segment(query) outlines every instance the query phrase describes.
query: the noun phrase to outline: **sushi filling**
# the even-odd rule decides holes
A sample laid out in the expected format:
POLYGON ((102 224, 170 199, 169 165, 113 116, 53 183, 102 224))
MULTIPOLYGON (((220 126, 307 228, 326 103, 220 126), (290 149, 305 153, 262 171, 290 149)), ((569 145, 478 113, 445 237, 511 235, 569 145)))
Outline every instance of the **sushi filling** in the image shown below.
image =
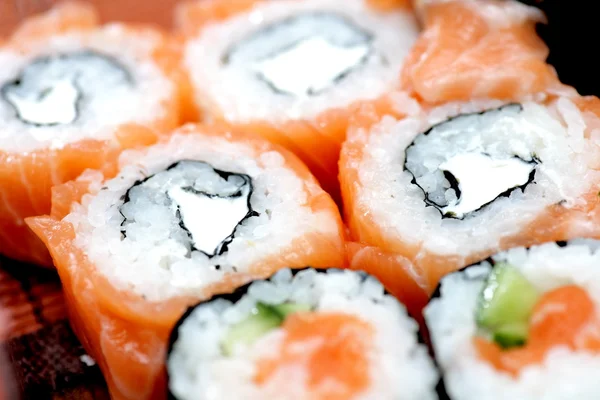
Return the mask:
POLYGON ((299 97, 319 95, 344 78, 367 63, 371 59, 378 59, 374 53, 371 34, 364 31, 348 19, 337 14, 321 12, 297 15, 271 25, 252 35, 229 50, 223 58, 224 64, 249 65, 254 74, 276 93, 299 97))
POLYGON ((123 237, 136 233, 139 224, 144 222, 144 214, 150 210, 164 209, 158 211, 162 217, 171 219, 174 232, 170 234, 188 249, 187 257, 191 257, 191 251, 200 251, 210 257, 223 254, 233 239, 237 227, 246 219, 258 215, 252 208, 250 202, 253 189, 252 180, 248 175, 218 170, 204 162, 186 160, 174 164, 165 170, 137 183, 127 191, 120 211, 125 220, 121 223, 123 237))
POLYGON ((462 219, 483 208, 501 196, 509 196, 516 188, 522 191, 535 180, 536 165, 541 162, 528 149, 520 149, 519 155, 502 144, 486 141, 486 136, 493 137, 498 129, 515 129, 510 118, 517 115, 522 109, 520 105, 510 105, 478 114, 462 115, 437 125, 417 137, 406 150, 404 167, 413 177, 412 183, 418 186, 423 192, 425 205, 435 207, 444 218, 462 219))
POLYGON ((103 82, 103 90, 108 90, 112 88, 132 85, 132 79, 128 71, 112 58, 92 51, 82 51, 73 53, 54 55, 37 59, 33 61, 23 69, 18 77, 2 86, 1 93, 3 100, 10 104, 19 119, 26 124, 41 126, 73 124, 78 118, 81 108, 85 106, 86 101, 95 94, 86 88, 99 86, 95 82, 99 80, 103 82))
POLYGON ((507 263, 498 263, 494 267, 481 291, 476 312, 476 321, 483 337, 491 337, 495 343, 504 348, 524 345, 527 340, 528 331, 532 312, 539 298, 539 294, 536 288, 514 267, 507 263))
POLYGON ((593 301, 586 290, 576 285, 560 286, 540 294, 535 286, 515 267, 506 263, 497 263, 493 268, 480 295, 476 312, 476 320, 480 333, 474 337, 474 344, 481 358, 487 361, 498 369, 517 375, 521 369, 528 365, 542 362, 546 354, 555 346, 565 346, 574 351, 600 349, 600 328, 593 301))
POLYGON ((292 302, 288 302, 276 305, 271 305, 261 302, 257 302, 250 312, 249 316, 231 327, 221 343, 222 351, 224 355, 231 355, 235 352, 237 348, 250 346, 259 339, 268 333, 280 327, 289 315, 298 312, 310 312, 313 306, 306 304, 300 304, 292 302))

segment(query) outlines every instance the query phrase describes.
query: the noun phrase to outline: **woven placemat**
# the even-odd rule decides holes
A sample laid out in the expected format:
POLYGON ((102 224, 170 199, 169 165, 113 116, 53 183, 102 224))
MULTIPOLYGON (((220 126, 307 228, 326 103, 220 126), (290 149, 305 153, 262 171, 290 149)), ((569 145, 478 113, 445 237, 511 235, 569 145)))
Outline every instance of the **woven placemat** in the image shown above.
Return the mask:
POLYGON ((65 399, 74 400, 109 400, 107 389, 99 369, 86 354, 69 325, 59 278, 56 272, 5 259, 0 259, 0 307, 8 311, 10 318, 8 324, 8 336, 2 344, 8 359, 9 380, 13 383, 13 391, 8 400, 18 399, 27 400, 65 399))

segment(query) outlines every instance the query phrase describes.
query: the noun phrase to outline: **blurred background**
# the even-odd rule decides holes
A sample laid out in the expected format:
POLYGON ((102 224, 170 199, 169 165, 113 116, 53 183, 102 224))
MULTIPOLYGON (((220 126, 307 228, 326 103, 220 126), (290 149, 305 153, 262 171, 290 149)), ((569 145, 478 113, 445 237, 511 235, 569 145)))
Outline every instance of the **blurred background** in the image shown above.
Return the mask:
MULTIPOLYGON (((156 23, 166 28, 171 27, 173 6, 182 0, 82 0, 93 4, 99 11, 102 17, 103 21, 114 20, 120 20, 130 22, 156 23)), ((14 28, 19 21, 31 15, 49 8, 54 4, 58 2, 57 0, 0 0, 0 36, 8 35, 14 28)))

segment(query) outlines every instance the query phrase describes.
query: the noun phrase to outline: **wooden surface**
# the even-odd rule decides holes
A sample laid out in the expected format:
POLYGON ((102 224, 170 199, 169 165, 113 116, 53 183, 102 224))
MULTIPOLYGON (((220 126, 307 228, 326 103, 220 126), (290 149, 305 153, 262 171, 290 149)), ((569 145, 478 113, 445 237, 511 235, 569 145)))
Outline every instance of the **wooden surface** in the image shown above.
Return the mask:
POLYGON ((59 279, 56 272, 0 258, 0 307, 9 311, 8 336, 2 345, 8 356, 10 381, 15 383, 15 392, 8 399, 37 400, 109 400, 105 384, 98 367, 94 365, 88 366, 81 358, 86 354, 69 326, 59 279))

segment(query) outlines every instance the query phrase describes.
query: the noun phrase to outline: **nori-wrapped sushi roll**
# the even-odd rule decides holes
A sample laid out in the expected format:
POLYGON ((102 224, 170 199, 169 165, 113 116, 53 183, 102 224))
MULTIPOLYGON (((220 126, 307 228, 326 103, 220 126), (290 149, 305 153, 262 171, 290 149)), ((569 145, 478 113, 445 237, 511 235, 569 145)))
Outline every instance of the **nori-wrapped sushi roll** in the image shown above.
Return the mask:
POLYGON ((402 399, 427 400, 436 398, 437 373, 424 345, 417 343, 417 323, 407 316, 404 307, 385 291, 376 279, 363 273, 338 269, 318 270, 307 268, 293 274, 289 269, 281 270, 268 280, 255 281, 231 294, 216 296, 190 309, 173 329, 167 361, 169 395, 172 400, 197 400, 215 398, 226 400, 263 399, 311 399, 315 400, 402 399))

